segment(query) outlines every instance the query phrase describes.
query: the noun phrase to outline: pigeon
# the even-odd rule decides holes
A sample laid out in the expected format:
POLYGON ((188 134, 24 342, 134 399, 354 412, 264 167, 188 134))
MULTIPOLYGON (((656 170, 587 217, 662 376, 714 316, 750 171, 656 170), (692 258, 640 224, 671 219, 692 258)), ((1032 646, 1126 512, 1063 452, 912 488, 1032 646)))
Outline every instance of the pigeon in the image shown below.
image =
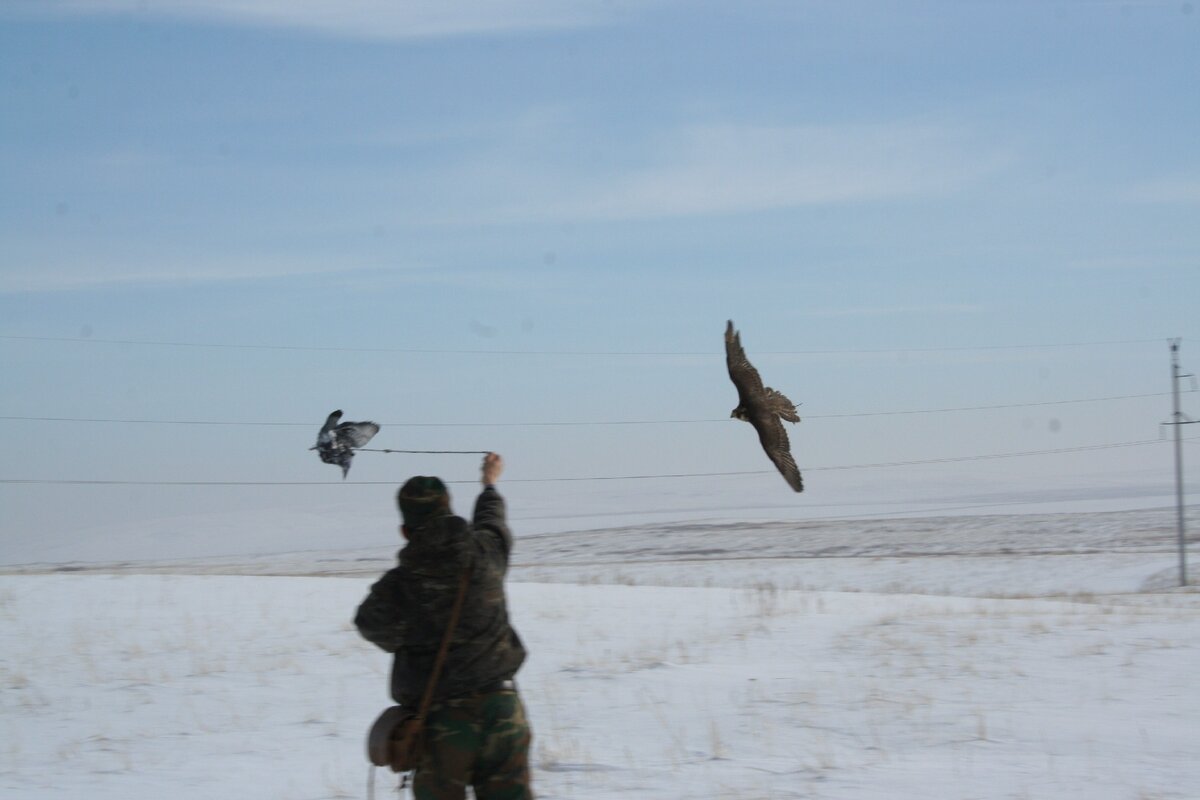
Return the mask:
POLYGON ((725 342, 728 373, 738 392, 739 404, 731 413, 731 417, 749 422, 756 430, 763 449, 794 491, 803 492, 802 477, 790 451, 789 440, 781 419, 794 423, 800 421, 795 404, 780 392, 764 385, 758 372, 748 360, 740 342, 740 335, 730 319, 727 323, 725 342))
POLYGON ((317 442, 311 449, 317 450, 321 461, 328 464, 335 464, 341 467, 344 480, 348 472, 355 449, 365 446, 381 428, 375 422, 349 422, 339 423, 343 413, 340 409, 329 415, 318 435, 317 442))

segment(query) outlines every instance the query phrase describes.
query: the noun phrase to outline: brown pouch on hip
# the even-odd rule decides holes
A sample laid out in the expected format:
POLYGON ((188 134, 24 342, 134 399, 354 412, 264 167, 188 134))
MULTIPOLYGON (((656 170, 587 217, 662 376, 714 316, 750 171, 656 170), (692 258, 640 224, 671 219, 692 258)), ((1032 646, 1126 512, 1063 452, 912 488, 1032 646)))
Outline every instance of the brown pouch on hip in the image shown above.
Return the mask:
POLYGON ((421 754, 421 742, 424 730, 424 718, 414 711, 395 704, 382 712, 373 724, 368 735, 367 747, 369 760, 376 766, 385 766, 398 773, 414 770, 418 765, 421 754))

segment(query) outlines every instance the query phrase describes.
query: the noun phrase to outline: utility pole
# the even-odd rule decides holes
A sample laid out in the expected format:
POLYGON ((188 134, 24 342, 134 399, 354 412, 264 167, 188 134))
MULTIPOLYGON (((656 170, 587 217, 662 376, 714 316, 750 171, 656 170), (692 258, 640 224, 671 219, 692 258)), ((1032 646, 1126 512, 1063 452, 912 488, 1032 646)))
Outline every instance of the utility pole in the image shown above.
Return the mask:
POLYGON ((1182 425, 1193 424, 1198 420, 1185 419, 1180 407, 1179 378, 1184 377, 1195 377, 1191 374, 1183 375, 1180 371, 1179 358, 1180 338, 1169 339, 1171 362, 1173 409, 1172 421, 1166 424, 1174 426, 1174 447, 1176 482, 1177 518, 1179 561, 1179 577, 1181 586, 1188 586, 1187 567, 1185 508, 1184 501, 1182 439, 1182 425))

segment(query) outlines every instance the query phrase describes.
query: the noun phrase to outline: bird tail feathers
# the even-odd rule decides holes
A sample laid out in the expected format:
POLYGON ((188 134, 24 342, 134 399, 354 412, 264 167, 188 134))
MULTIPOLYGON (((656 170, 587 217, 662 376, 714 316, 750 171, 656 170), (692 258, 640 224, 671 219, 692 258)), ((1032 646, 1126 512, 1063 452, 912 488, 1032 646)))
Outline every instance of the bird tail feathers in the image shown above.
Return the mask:
POLYGON ((800 418, 797 412, 795 404, 780 392, 769 387, 765 387, 766 400, 768 409, 784 420, 794 423, 799 422, 800 418))

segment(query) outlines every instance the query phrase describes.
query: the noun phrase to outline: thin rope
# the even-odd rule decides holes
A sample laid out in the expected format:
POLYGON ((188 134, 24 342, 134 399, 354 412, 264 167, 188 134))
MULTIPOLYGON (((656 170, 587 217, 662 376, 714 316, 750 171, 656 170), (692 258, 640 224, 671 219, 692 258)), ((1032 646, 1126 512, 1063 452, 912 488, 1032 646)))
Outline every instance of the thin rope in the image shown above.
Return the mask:
POLYGON ((389 453, 412 454, 481 454, 485 455, 492 451, 472 451, 450 450, 410 450, 388 449, 354 448, 355 452, 372 452, 389 453))
MULTIPOLYGON (((367 800, 375 800, 375 780, 377 769, 373 764, 369 768, 369 773, 367 787, 367 800)), ((402 794, 407 787, 410 775, 409 773, 405 773, 398 784, 396 790, 397 795, 402 794)))

